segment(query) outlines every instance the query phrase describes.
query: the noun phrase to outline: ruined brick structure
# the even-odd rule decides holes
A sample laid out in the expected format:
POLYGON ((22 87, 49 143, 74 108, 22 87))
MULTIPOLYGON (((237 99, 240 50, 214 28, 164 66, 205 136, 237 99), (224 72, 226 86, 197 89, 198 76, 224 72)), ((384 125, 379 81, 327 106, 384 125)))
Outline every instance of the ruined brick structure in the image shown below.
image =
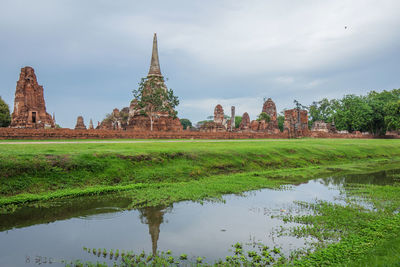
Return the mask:
POLYGON ((246 112, 245 112, 242 117, 242 121, 240 122, 239 129, 241 131, 247 131, 251 130, 250 125, 251 127, 250 122, 250 118, 248 113, 246 112))
POLYGON ((285 110, 284 131, 288 133, 289 137, 294 137, 307 136, 311 133, 310 132, 308 128, 308 118, 307 111, 305 110, 296 109, 292 109, 290 110, 285 110))
POLYGON ((286 133, 272 134, 257 132, 258 133, 250 132, 214 132, 214 133, 195 131, 181 131, 177 132, 167 131, 127 131, 105 130, 98 129, 92 130, 56 129, 22 129, 0 128, 0 139, 31 139, 35 140, 58 139, 245 139, 254 138, 258 139, 265 138, 286 138, 288 137, 286 133))
MULTIPOLYGON (((151 124, 150 119, 146 116, 142 115, 135 99, 131 103, 129 109, 129 116, 127 124, 125 128, 128 130, 145 131, 151 129, 151 124)), ((182 131, 183 127, 180 122, 178 118, 171 117, 168 113, 164 112, 159 112, 153 123, 153 131, 182 131)), ((157 43, 157 37, 154 33, 153 44, 151 62, 149 72, 146 78, 152 78, 161 88, 165 88, 167 90, 161 71, 159 61, 157 43)))
POLYGON ((106 117, 97 128, 97 129, 110 130, 126 130, 126 128, 128 123, 129 113, 130 112, 128 107, 125 107, 120 110, 118 108, 114 108, 112 113, 106 116, 106 117))
POLYGON ((202 125, 201 124, 200 131, 205 132, 225 132, 227 129, 227 123, 224 116, 224 111, 221 105, 219 103, 214 109, 214 118, 212 122, 207 122, 202 125))
POLYGON ((94 129, 94 128, 92 119, 90 119, 89 128, 87 129, 92 130, 94 129))
POLYGON ((224 111, 221 105, 219 104, 215 107, 214 112, 214 122, 217 124, 225 124, 224 111))
POLYGON ((231 109, 231 119, 229 121, 228 130, 229 128, 231 132, 232 131, 235 129, 235 106, 232 106, 231 109))
MULTIPOLYGON (((210 133, 195 131, 166 132, 156 131, 126 131, 104 130, 84 130, 62 129, 26 129, 4 128, 0 128, 0 139, 24 139, 37 140, 60 139, 139 139, 245 139, 280 138, 289 138, 287 131, 276 134, 272 134, 264 132, 220 132, 210 133)), ((342 134, 338 133, 312 132, 308 131, 307 136, 318 138, 375 138, 375 136, 355 133, 342 134)), ((400 135, 389 135, 385 138, 393 138, 400 139, 400 135)))
POLYGON ((270 97, 264 102, 263 107, 261 112, 267 113, 266 114, 270 117, 270 121, 268 122, 264 120, 256 121, 258 120, 253 120, 250 127, 252 131, 256 131, 274 133, 278 133, 279 131, 277 117, 276 105, 275 104, 270 97))
POLYGON ((312 123, 311 131, 316 131, 330 133, 336 132, 336 129, 334 125, 331 124, 333 123, 326 123, 323 121, 316 121, 312 123))
MULTIPOLYGON (((268 129, 269 123, 264 120, 259 120, 261 121, 256 120, 252 120, 250 124, 250 128, 252 131, 263 132, 271 132, 268 129)), ((279 129, 278 130, 279 132, 279 129)))
POLYGON ((274 130, 278 129, 277 112, 275 103, 273 102, 271 98, 268 98, 263 105, 262 112, 264 112, 270 117, 270 121, 268 123, 267 129, 270 130, 274 131, 274 130))
POLYGON ((21 69, 20 77, 17 82, 14 105, 14 110, 12 114, 12 119, 10 127, 17 128, 54 128, 55 124, 54 120, 49 113, 46 112, 43 90, 43 86, 38 84, 36 76, 32 67, 27 66, 21 69))
POLYGON ((75 128, 75 130, 86 130, 86 126, 85 126, 83 117, 82 116, 78 116, 77 118, 77 122, 75 128))

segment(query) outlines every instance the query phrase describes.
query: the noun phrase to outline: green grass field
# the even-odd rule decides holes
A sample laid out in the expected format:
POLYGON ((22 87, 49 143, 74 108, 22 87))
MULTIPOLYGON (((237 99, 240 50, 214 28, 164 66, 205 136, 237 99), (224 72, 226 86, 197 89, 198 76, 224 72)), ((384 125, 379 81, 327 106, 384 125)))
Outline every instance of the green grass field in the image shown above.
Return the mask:
MULTIPOLYGON (((351 165, 377 161, 393 162, 400 158, 400 140, 359 140, 337 139, 302 139, 298 140, 267 140, 219 142, 178 142, 112 143, 74 143, 52 144, 0 144, 0 203, 9 202, 16 197, 31 194, 45 196, 51 194, 68 195, 68 191, 75 194, 94 191, 98 193, 105 191, 138 185, 178 183, 198 181, 206 182, 216 176, 226 179, 236 179, 233 174, 250 175, 259 171, 262 175, 291 177, 293 172, 303 172, 304 178, 311 174, 336 171, 345 168, 350 168, 351 165)), ((287 180, 293 182, 293 177, 287 180)))
MULTIPOLYGON (((222 194, 235 193, 262 188, 276 188, 284 184, 295 184, 317 177, 341 173, 361 173, 379 170, 400 168, 400 140, 320 139, 300 139, 296 140, 254 140, 221 142, 209 141, 164 142, 148 141, 141 143, 93 143, 23 144, 0 144, 0 212, 9 213, 29 203, 43 202, 56 198, 119 192, 132 194, 132 207, 165 205, 184 200, 200 200, 220 197, 222 194)), ((377 211, 367 211, 355 206, 343 207, 322 202, 313 208, 319 212, 315 216, 307 217, 287 218, 310 226, 297 234, 316 236, 321 232, 341 231, 339 237, 340 242, 321 247, 311 254, 296 260, 295 265, 309 266, 342 265, 348 266, 368 264, 372 262, 379 267, 386 262, 394 266, 399 262, 395 255, 400 254, 399 234, 399 213, 394 213, 399 209, 400 197, 399 184, 391 186, 371 186, 351 188, 354 194, 365 198, 377 207, 377 211)))

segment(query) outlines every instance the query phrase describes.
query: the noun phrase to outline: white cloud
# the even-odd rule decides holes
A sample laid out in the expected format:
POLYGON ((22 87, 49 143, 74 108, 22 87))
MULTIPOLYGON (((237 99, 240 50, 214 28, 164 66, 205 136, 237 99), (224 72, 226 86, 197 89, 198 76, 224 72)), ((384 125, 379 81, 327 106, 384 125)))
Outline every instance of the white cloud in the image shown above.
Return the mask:
POLYGON ((274 80, 278 83, 285 84, 292 84, 294 82, 294 78, 289 76, 280 76, 281 77, 278 77, 274 80))
POLYGON ((316 79, 314 80, 313 80, 307 83, 306 86, 307 87, 309 87, 310 88, 319 86, 325 82, 324 80, 320 79, 316 79))

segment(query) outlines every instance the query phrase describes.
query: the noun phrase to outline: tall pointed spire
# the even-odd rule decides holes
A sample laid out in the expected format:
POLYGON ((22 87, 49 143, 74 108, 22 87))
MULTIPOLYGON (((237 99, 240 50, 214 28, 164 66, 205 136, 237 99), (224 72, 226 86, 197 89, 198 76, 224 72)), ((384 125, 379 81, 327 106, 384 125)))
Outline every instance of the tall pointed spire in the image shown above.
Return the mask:
POLYGON ((158 53, 157 40, 157 36, 155 32, 154 34, 153 42, 152 55, 150 69, 148 75, 151 76, 151 75, 156 76, 162 76, 159 63, 158 53))

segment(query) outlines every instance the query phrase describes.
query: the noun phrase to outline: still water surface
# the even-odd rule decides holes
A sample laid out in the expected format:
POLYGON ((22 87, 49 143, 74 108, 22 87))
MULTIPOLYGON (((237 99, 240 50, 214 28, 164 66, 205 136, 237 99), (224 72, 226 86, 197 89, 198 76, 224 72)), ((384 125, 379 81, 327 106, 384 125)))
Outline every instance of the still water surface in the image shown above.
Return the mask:
POLYGON ((57 207, 38 207, 24 208, 11 215, 0 215, 0 266, 62 266, 61 260, 97 261, 111 263, 111 261, 85 252, 82 247, 101 249, 117 249, 139 253, 143 250, 147 252, 172 250, 175 255, 186 253, 189 257, 202 256, 210 263, 233 253, 228 251, 233 243, 240 242, 249 244, 260 242, 271 247, 278 245, 287 256, 291 250, 304 247, 311 239, 297 238, 289 236, 279 236, 277 232, 281 226, 288 227, 297 225, 293 223, 285 223, 275 215, 306 213, 294 201, 312 202, 319 200, 345 204, 341 190, 345 183, 362 183, 389 184, 393 182, 386 171, 373 174, 335 177, 311 180, 306 183, 292 186, 286 190, 276 190, 266 189, 248 192, 242 195, 225 195, 222 202, 211 202, 199 203, 187 201, 173 204, 169 207, 163 207, 126 210, 130 203, 129 198, 114 196, 89 197, 57 202, 57 207))

